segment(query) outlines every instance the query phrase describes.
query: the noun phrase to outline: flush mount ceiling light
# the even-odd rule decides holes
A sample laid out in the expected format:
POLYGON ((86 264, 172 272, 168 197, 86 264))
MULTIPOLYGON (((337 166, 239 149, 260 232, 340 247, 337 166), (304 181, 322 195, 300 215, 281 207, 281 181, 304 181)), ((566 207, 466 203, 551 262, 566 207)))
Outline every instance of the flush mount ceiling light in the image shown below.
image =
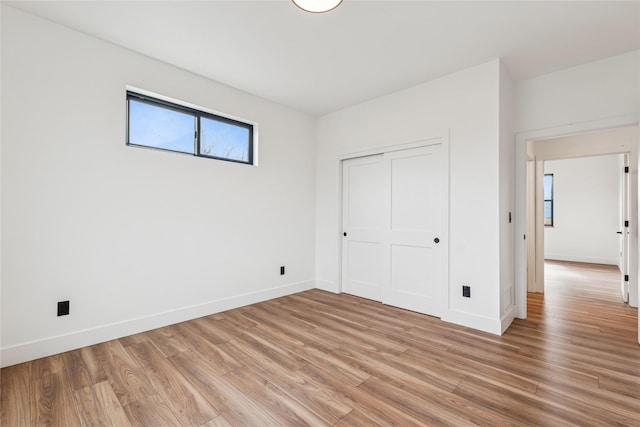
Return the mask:
POLYGON ((303 10, 308 12, 315 13, 322 13, 330 11, 336 8, 341 4, 342 0, 292 0, 294 4, 303 10))

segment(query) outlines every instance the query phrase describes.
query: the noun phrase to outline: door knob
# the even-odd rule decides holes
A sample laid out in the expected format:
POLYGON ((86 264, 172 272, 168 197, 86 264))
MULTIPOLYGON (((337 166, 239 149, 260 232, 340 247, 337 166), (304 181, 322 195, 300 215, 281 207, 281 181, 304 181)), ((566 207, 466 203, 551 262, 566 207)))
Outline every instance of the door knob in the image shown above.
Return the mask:
POLYGON ((346 231, 345 233, 344 231, 343 236, 345 236, 346 238, 347 234, 346 231))
POLYGON ((622 234, 622 231, 618 231, 617 234, 622 234))
POLYGON ((434 240, 434 241, 436 244, 440 242, 440 239, 436 237, 434 240))

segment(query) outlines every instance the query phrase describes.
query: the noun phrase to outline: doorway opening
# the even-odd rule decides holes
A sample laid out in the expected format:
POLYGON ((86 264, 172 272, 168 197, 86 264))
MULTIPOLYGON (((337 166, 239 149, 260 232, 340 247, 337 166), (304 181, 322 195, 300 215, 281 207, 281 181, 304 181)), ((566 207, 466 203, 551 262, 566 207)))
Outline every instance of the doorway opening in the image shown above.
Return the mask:
MULTIPOLYGON (((583 268, 582 275, 603 270, 617 272, 619 286, 618 301, 629 302, 629 226, 630 213, 629 204, 629 154, 625 153, 551 160, 544 161, 542 166, 543 180, 543 196, 536 192, 536 206, 541 205, 543 220, 543 278, 531 292, 546 292, 549 276, 546 270, 549 265, 561 270, 562 264, 548 262, 553 261, 565 261, 584 264, 593 268, 583 268)), ((535 211, 539 215, 540 207, 535 211)))
MULTIPOLYGON (((627 154, 629 170, 628 189, 629 198, 628 209, 628 256, 627 261, 629 285, 628 297, 630 307, 637 307, 638 303, 638 147, 639 135, 637 118, 623 117, 602 121, 562 127, 516 135, 516 178, 517 198, 516 233, 523 238, 516 243, 516 317, 527 318, 527 301, 529 292, 544 292, 545 231, 544 220, 544 196, 543 191, 544 163, 548 161, 610 155, 622 155, 627 154)), ((616 229, 608 230, 612 233, 613 245, 617 240, 617 231, 625 232, 618 223, 616 229)), ((577 261, 601 263, 600 259, 578 259, 577 261)), ((559 212, 558 200, 554 200, 554 213, 559 212)), ((610 256, 606 263, 617 264, 610 256)), ((553 218, 553 226, 557 227, 557 218, 553 218)), ((558 185, 557 176, 554 175, 554 185, 558 185)), ((621 283, 617 294, 621 295, 622 288, 621 283)))
POLYGON ((603 338, 589 345, 600 347, 606 341, 612 346, 618 345, 622 342, 634 342, 637 337, 635 322, 628 321, 637 315, 637 309, 623 302, 620 297, 618 267, 610 265, 547 260, 545 264, 545 294, 533 293, 529 295, 530 314, 543 314, 540 321, 545 329, 564 334, 581 335, 594 332, 603 338))
POLYGON ((579 262, 552 260, 545 260, 545 303, 567 306, 572 304, 571 300, 577 296, 592 301, 602 307, 606 304, 612 304, 619 307, 623 307, 618 288, 619 282, 619 271, 616 266, 604 264, 595 264, 579 262))

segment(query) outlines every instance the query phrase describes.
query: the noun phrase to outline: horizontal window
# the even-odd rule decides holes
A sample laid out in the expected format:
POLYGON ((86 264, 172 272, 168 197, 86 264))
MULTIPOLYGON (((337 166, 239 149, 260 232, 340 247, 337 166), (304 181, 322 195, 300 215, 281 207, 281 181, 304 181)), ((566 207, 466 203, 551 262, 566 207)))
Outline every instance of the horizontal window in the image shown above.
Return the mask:
POLYGON ((127 91, 128 114, 127 145, 139 146, 170 151, 192 154, 197 156, 249 164, 253 164, 254 128, 252 124, 246 123, 133 92, 127 91))

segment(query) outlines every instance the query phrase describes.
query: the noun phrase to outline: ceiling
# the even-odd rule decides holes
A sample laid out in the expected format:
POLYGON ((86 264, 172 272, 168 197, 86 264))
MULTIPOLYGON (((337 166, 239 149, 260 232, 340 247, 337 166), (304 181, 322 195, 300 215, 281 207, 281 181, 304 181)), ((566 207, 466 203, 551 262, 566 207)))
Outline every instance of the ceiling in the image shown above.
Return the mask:
POLYGON ((488 2, 482 1, 376 1, 346 0, 335 10, 326 14, 306 14, 287 0, 269 1, 143 1, 5 2, 12 6, 281 104, 315 116, 319 116, 501 57, 512 78, 518 81, 619 54, 640 49, 640 1, 555 1, 551 2, 531 1, 488 2))

